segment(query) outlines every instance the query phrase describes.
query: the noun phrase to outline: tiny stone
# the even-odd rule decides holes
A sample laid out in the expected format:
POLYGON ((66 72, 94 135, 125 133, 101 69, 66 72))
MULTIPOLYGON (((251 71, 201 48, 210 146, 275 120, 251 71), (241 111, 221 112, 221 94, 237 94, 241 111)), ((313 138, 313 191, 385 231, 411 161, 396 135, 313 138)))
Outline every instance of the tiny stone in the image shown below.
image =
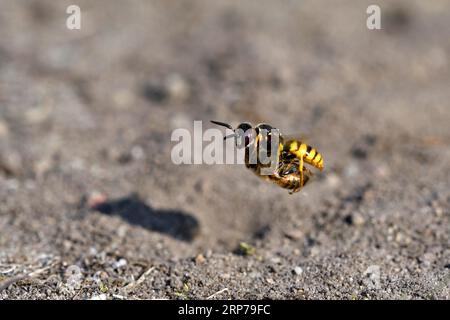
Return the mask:
POLYGON ((353 222, 354 225, 359 226, 363 225, 365 221, 363 216, 361 214, 357 213, 355 213, 352 218, 353 222))
POLYGON ((8 151, 8 152, 4 154, 0 154, 0 173, 4 173, 9 176, 18 176, 23 172, 22 165, 22 157, 17 153, 13 151, 8 151))
POLYGON ((395 241, 400 244, 409 244, 411 241, 410 237, 400 232, 398 232, 395 237, 395 241))
POLYGON ((274 257, 270 259, 272 263, 279 264, 281 261, 282 260, 278 257, 274 257))
POLYGON ((338 175, 331 173, 333 174, 328 175, 327 178, 327 182, 331 187, 335 187, 339 185, 340 183, 340 179, 338 175))
POLYGON ((114 102, 119 108, 124 107, 128 107, 134 103, 134 96, 131 91, 124 89, 118 89, 113 95, 113 100, 114 102))
POLYGON ((253 272, 249 273, 249 277, 254 279, 257 278, 261 277, 261 273, 256 271, 251 271, 253 272))
POLYGON ((107 196, 104 194, 97 191, 95 191, 91 193, 88 199, 87 204, 88 208, 93 209, 107 201, 107 196))
POLYGON ((126 236, 127 232, 127 227, 126 225, 122 225, 117 229, 116 233, 118 237, 122 238, 126 236))
POLYGON ((303 271, 304 270, 300 267, 298 266, 294 268, 294 271, 296 275, 302 275, 303 271))
POLYGON ((44 158, 37 162, 34 166, 34 171, 38 177, 41 177, 51 169, 53 164, 51 160, 52 159, 44 158))
POLYGON ((123 267, 127 265, 127 260, 122 258, 117 261, 113 263, 113 269, 118 269, 123 267))
POLYGON ((72 242, 68 240, 64 240, 63 242, 63 246, 66 251, 69 251, 70 250, 72 246, 72 242))
POLYGON ((312 247, 310 251, 310 255, 312 256, 316 256, 320 254, 320 248, 316 247, 312 247))
POLYGON ((16 179, 10 179, 6 180, 6 187, 8 190, 15 191, 19 188, 19 181, 16 179))
POLYGON ((171 98, 178 100, 182 100, 189 96, 189 86, 185 79, 180 75, 178 74, 170 74, 166 79, 165 84, 166 90, 171 98))
POLYGON ((442 217, 443 215, 443 211, 442 207, 435 207, 434 209, 436 214, 438 217, 442 217))
POLYGON ((380 286, 380 276, 381 270, 380 266, 376 265, 371 265, 365 270, 364 274, 364 277, 363 282, 365 285, 371 289, 378 289, 380 286))
POLYGON ((351 225, 359 226, 363 225, 365 221, 362 215, 358 213, 354 213, 349 215, 345 218, 345 222, 351 225))
POLYGON ((298 240, 302 238, 304 236, 302 231, 298 229, 293 229, 291 230, 286 230, 284 233, 285 236, 290 239, 294 240, 298 240))
POLYGON ((143 159, 145 157, 145 153, 141 146, 134 146, 131 150, 131 155, 133 159, 138 160, 143 159))
POLYGON ((189 116, 187 114, 181 113, 177 113, 172 117, 170 119, 170 126, 172 129, 183 128, 188 128, 192 127, 192 125, 193 119, 189 116))
POLYGON ((343 172, 345 177, 350 178, 357 176, 360 172, 360 168, 359 167, 355 162, 351 162, 350 164, 345 167, 344 172, 343 172))
POLYGON ((384 164, 380 165, 379 165, 376 170, 377 175, 381 177, 386 177, 390 175, 390 171, 389 167, 384 164))
POLYGON ((201 264, 205 262, 206 260, 202 254, 198 254, 195 259, 195 263, 197 264, 201 264))
POLYGON ((430 253, 425 253, 420 259, 420 260, 423 264, 425 266, 429 267, 432 263, 434 259, 434 254, 430 253))
POLYGON ((43 105, 45 106, 34 107, 36 108, 31 108, 25 112, 25 118, 29 124, 38 124, 43 122, 47 120, 52 112, 52 108, 48 105, 43 105))

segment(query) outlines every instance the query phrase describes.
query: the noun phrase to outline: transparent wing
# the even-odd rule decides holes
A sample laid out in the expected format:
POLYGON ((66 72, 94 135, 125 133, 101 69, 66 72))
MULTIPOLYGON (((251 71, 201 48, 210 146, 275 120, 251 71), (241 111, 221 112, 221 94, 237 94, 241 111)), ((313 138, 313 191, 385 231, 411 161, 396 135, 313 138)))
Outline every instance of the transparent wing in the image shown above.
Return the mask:
MULTIPOLYGON (((299 175, 299 161, 296 157, 295 159, 287 160, 283 160, 279 162, 278 169, 278 174, 281 176, 285 176, 290 174, 299 175)), ((314 175, 314 174, 310 169, 305 166, 303 168, 303 174, 309 178, 310 180, 314 175)))

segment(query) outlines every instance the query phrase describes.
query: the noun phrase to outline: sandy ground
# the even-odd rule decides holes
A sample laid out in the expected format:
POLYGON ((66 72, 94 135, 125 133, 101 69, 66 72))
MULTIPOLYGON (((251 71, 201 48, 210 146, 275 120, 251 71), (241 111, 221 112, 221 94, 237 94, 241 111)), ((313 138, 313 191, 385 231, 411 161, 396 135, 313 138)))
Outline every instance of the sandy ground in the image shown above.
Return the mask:
POLYGON ((66 7, 75 1, 0 1, 0 299, 120 299, 145 298, 196 299, 200 298, 341 299, 450 299, 450 6, 447 0, 378 2, 382 10, 382 30, 371 31, 366 28, 366 1, 202 1, 76 1, 82 11, 82 28, 78 32, 66 29, 66 7), (205 129, 210 119, 232 122, 268 122, 288 133, 301 132, 325 155, 325 170, 301 192, 294 195, 258 179, 240 165, 173 165, 170 159, 172 130, 180 127, 191 128, 194 120, 203 120, 205 129), (241 241, 250 246, 240 250, 241 241))

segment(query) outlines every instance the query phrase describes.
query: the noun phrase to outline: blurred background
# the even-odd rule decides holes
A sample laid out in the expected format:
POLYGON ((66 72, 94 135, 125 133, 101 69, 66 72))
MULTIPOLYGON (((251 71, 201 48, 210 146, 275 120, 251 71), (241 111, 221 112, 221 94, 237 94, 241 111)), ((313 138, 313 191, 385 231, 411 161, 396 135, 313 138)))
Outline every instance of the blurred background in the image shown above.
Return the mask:
POLYGON ((88 298, 100 294, 112 299, 115 293, 128 298, 205 298, 226 287, 217 298, 449 298, 450 232, 450 105, 450 5, 448 1, 219 1, 105 1, 0 1, 0 281, 38 268, 49 267, 39 278, 15 284, 0 291, 0 298, 88 298), (241 166, 173 165, 170 159, 172 131, 177 128, 192 128, 194 120, 202 120, 206 129, 211 119, 230 123, 267 122, 287 133, 304 133, 307 141, 324 155, 325 171, 296 195, 261 180, 241 166), (381 6, 381 30, 366 29, 367 8, 371 3, 381 6), (81 8, 81 30, 68 30, 66 8, 74 3, 81 8), (71 265, 81 268, 82 280, 76 290, 67 284, 66 268, 71 265), (137 290, 124 292, 123 288, 150 266, 156 268, 137 290), (108 291, 89 284, 100 276, 108 291), (239 250, 241 241, 251 245, 257 253, 239 250))

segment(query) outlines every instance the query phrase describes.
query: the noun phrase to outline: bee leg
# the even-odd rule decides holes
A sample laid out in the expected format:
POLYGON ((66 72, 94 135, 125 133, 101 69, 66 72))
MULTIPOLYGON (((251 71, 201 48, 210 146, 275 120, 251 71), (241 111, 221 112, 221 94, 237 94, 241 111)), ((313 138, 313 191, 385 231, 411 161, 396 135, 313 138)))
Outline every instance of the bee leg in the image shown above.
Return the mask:
POLYGON ((299 192, 302 188, 301 181, 295 180, 294 179, 293 187, 289 192, 289 194, 293 194, 299 192))
POLYGON ((304 167, 303 178, 302 185, 298 187, 298 191, 306 185, 314 175, 307 167, 304 167))
POLYGON ((300 160, 299 166, 300 182, 300 187, 303 187, 304 183, 304 174, 303 170, 304 168, 303 157, 301 157, 300 160))

